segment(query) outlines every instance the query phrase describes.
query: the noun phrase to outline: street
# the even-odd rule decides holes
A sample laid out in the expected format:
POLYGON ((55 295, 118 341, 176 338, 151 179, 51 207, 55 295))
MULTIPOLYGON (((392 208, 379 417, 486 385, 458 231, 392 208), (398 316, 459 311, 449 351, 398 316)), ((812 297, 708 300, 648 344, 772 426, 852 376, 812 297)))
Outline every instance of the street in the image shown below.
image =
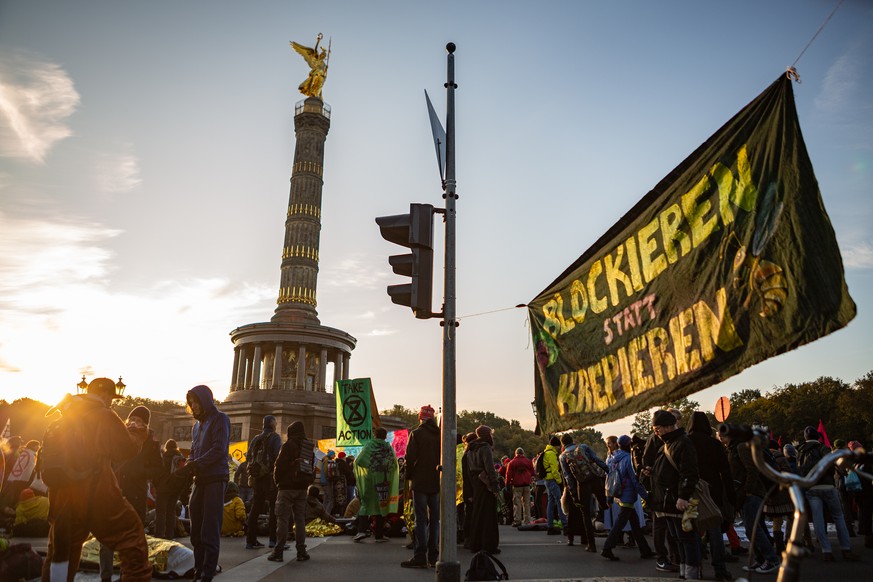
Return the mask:
MULTIPOLYGON (((220 565, 223 571, 217 578, 220 582, 278 582, 292 579, 373 581, 386 582, 428 581, 436 579, 433 569, 403 569, 399 563, 411 556, 411 550, 406 549, 407 538, 389 538, 389 543, 375 544, 372 537, 361 543, 353 543, 351 536, 330 537, 307 539, 311 560, 296 563, 294 549, 286 551, 284 564, 267 561, 268 550, 245 550, 245 538, 222 538, 220 565)), ((563 536, 549 536, 544 532, 521 532, 509 526, 500 526, 502 552, 498 557, 506 566, 511 580, 573 580, 606 578, 642 580, 678 579, 678 574, 655 571, 655 560, 641 560, 636 550, 619 548, 614 551, 621 561, 609 562, 598 554, 588 553, 579 545, 568 547, 563 536)), ((860 562, 842 562, 837 552, 837 563, 823 563, 819 557, 808 558, 802 563, 801 580, 869 580, 873 551, 863 547, 863 537, 854 537, 852 541, 854 550, 863 557, 860 562)), ((472 556, 471 552, 458 546, 462 581, 472 556)), ((100 582, 97 573, 80 573, 76 578, 77 582, 100 582)), ((727 564, 735 578, 740 578, 742 562, 727 564)), ((704 562, 704 579, 711 579, 713 570, 709 562, 704 562)), ((34 539, 29 541, 38 549, 45 549, 45 539, 34 539)), ((775 574, 754 576, 754 580, 776 580, 775 574)), ((602 548, 605 538, 597 538, 598 549, 602 548)), ((177 540, 189 546, 187 538, 177 540)))

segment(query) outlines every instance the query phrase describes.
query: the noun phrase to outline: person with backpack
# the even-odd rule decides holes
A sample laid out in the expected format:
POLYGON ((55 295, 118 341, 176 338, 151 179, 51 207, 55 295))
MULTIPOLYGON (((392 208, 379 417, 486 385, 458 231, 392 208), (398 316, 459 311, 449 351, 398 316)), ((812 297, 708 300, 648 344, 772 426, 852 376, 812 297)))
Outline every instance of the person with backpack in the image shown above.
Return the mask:
POLYGON ((553 435, 543 453, 542 462, 545 472, 545 482, 547 494, 547 512, 548 535, 560 535, 567 527, 567 517, 561 506, 561 501, 563 482, 558 457, 560 453, 561 442, 559 436, 553 435), (561 527, 555 527, 556 519, 560 521, 561 527))
POLYGON ((625 434, 617 439, 618 449, 613 452, 609 464, 609 477, 608 482, 615 480, 618 484, 618 488, 608 492, 613 495, 612 501, 620 506, 619 514, 604 544, 601 556, 615 562, 619 558, 613 554, 612 549, 616 546, 623 536, 623 530, 626 523, 630 523, 631 532, 642 559, 654 558, 656 554, 652 552, 643 533, 635 505, 638 497, 648 499, 648 493, 638 481, 632 467, 631 452, 631 438, 625 434))
MULTIPOLYGON (((805 496, 811 510, 815 534, 820 546, 823 560, 829 562, 834 561, 831 545, 828 539, 824 512, 826 506, 835 525, 840 548, 844 559, 854 561, 860 559, 852 550, 850 538, 835 485, 833 472, 828 472, 823 475, 818 483, 811 488, 806 490, 805 496)), ((830 452, 827 446, 819 441, 820 436, 817 430, 811 426, 807 426, 804 430, 805 442, 798 447, 798 470, 801 475, 807 475, 815 466, 818 461, 830 452)))
POLYGON ((195 567, 195 580, 211 582, 217 571, 220 549, 224 496, 229 477, 228 454, 230 431, 230 418, 216 407, 212 391, 207 385, 197 385, 186 393, 187 408, 196 421, 193 426, 191 448, 187 463, 176 474, 183 479, 193 476, 194 485, 189 499, 190 539, 194 551, 195 567))
POLYGON ((276 546, 276 534, 277 520, 275 510, 275 504, 277 492, 273 476, 274 465, 282 446, 281 438, 276 432, 276 418, 272 415, 265 415, 263 419, 263 431, 254 437, 249 444, 247 457, 249 462, 248 469, 249 483, 253 490, 253 496, 247 519, 246 538, 246 549, 261 549, 265 547, 257 538, 259 517, 267 504, 268 520, 267 529, 270 549, 276 546))
POLYGON ((177 470, 183 467, 185 463, 185 458, 178 448, 177 442, 173 439, 169 439, 165 442, 161 455, 161 468, 160 475, 156 480, 155 523, 155 536, 170 540, 175 538, 176 524, 176 506, 182 492, 188 484, 187 480, 179 478, 176 474, 177 470))
POLYGON ((531 460, 525 456, 523 448, 518 447, 512 460, 509 461, 507 468, 507 484, 512 489, 513 512, 513 527, 530 524, 531 518, 531 484, 535 476, 535 470, 531 460))
POLYGON ((336 502, 335 497, 335 483, 339 475, 339 471, 336 459, 336 452, 333 450, 328 450, 327 454, 319 461, 318 465, 320 476, 319 482, 324 498, 324 506, 327 513, 333 515, 336 502))
POLYGON ((310 558, 306 550, 305 518, 307 497, 307 488, 314 482, 314 443, 306 438, 303 422, 295 421, 288 427, 286 442, 282 445, 276 461, 273 476, 277 489, 276 509, 277 527, 275 548, 267 560, 278 562, 283 562, 283 553, 288 536, 289 521, 293 517, 295 531, 296 561, 304 561, 310 558))
POLYGON ((565 530, 568 540, 568 545, 573 545, 575 535, 579 535, 588 552, 596 552, 595 533, 593 524, 594 518, 591 512, 592 497, 596 498, 599 507, 605 507, 606 501, 603 495, 603 478, 606 474, 607 466, 587 444, 575 444, 571 435, 566 434, 561 437, 562 451, 559 460, 568 503, 564 511, 567 516, 567 526, 565 530))
POLYGON ((63 417, 51 425, 46 433, 38 461, 44 480, 49 487, 49 530, 48 549, 42 572, 42 581, 72 582, 78 569, 83 544, 90 532, 100 542, 114 548, 120 555, 122 577, 127 582, 151 581, 152 571, 142 522, 133 507, 125 500, 112 467, 112 462, 121 462, 136 456, 147 436, 147 429, 140 424, 130 423, 126 425, 110 407, 113 399, 122 398, 116 391, 116 383, 108 378, 96 378, 89 383, 85 394, 73 396, 67 395, 59 405, 49 410, 49 415, 59 410, 63 417))

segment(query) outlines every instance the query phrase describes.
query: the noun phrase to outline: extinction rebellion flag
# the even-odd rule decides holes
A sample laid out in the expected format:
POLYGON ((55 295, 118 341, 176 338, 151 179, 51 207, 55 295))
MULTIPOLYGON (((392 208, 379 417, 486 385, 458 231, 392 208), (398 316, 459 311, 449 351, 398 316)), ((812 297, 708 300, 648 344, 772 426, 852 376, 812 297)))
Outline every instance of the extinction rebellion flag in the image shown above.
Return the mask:
POLYGON ((844 327, 857 312, 846 286, 841 256, 800 131, 790 78, 782 76, 737 114, 665 178, 528 305, 535 350, 536 407, 541 430, 552 432, 610 421, 682 397, 715 384, 760 361, 795 348, 844 327))
POLYGON ((360 378, 362 379, 342 380, 336 382, 337 427, 336 446, 341 447, 362 445, 373 438, 373 417, 371 413, 372 387, 370 378, 360 378))

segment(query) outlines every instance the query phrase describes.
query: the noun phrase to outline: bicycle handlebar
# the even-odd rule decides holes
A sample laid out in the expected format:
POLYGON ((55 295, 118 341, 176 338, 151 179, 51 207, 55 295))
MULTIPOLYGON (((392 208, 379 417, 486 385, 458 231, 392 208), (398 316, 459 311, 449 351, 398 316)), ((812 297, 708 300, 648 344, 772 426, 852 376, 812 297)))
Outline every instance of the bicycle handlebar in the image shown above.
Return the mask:
POLYGON ((767 448, 770 440, 768 432, 763 428, 744 425, 735 425, 722 423, 719 427, 719 434, 728 437, 733 441, 746 442, 751 442, 753 460, 757 468, 764 476, 777 483, 788 485, 796 484, 804 489, 809 489, 818 483, 827 471, 832 469, 837 462, 844 458, 857 457, 853 464, 862 462, 873 455, 865 453, 857 455, 848 449, 840 449, 827 454, 819 460, 809 473, 805 476, 777 471, 765 462, 762 451, 767 448))

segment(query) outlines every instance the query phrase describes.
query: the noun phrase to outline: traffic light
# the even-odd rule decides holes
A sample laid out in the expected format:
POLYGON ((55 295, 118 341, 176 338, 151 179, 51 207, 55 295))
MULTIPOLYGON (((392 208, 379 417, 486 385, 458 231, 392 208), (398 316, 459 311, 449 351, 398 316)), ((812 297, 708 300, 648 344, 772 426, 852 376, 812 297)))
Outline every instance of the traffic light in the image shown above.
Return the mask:
POLYGON ((410 307, 417 318, 424 319, 432 317, 433 249, 433 206, 428 204, 420 204, 412 203, 408 214, 376 217, 376 221, 385 240, 408 248, 412 251, 408 254, 389 256, 389 263, 396 274, 403 275, 412 278, 410 283, 388 286, 387 291, 393 303, 410 307))

